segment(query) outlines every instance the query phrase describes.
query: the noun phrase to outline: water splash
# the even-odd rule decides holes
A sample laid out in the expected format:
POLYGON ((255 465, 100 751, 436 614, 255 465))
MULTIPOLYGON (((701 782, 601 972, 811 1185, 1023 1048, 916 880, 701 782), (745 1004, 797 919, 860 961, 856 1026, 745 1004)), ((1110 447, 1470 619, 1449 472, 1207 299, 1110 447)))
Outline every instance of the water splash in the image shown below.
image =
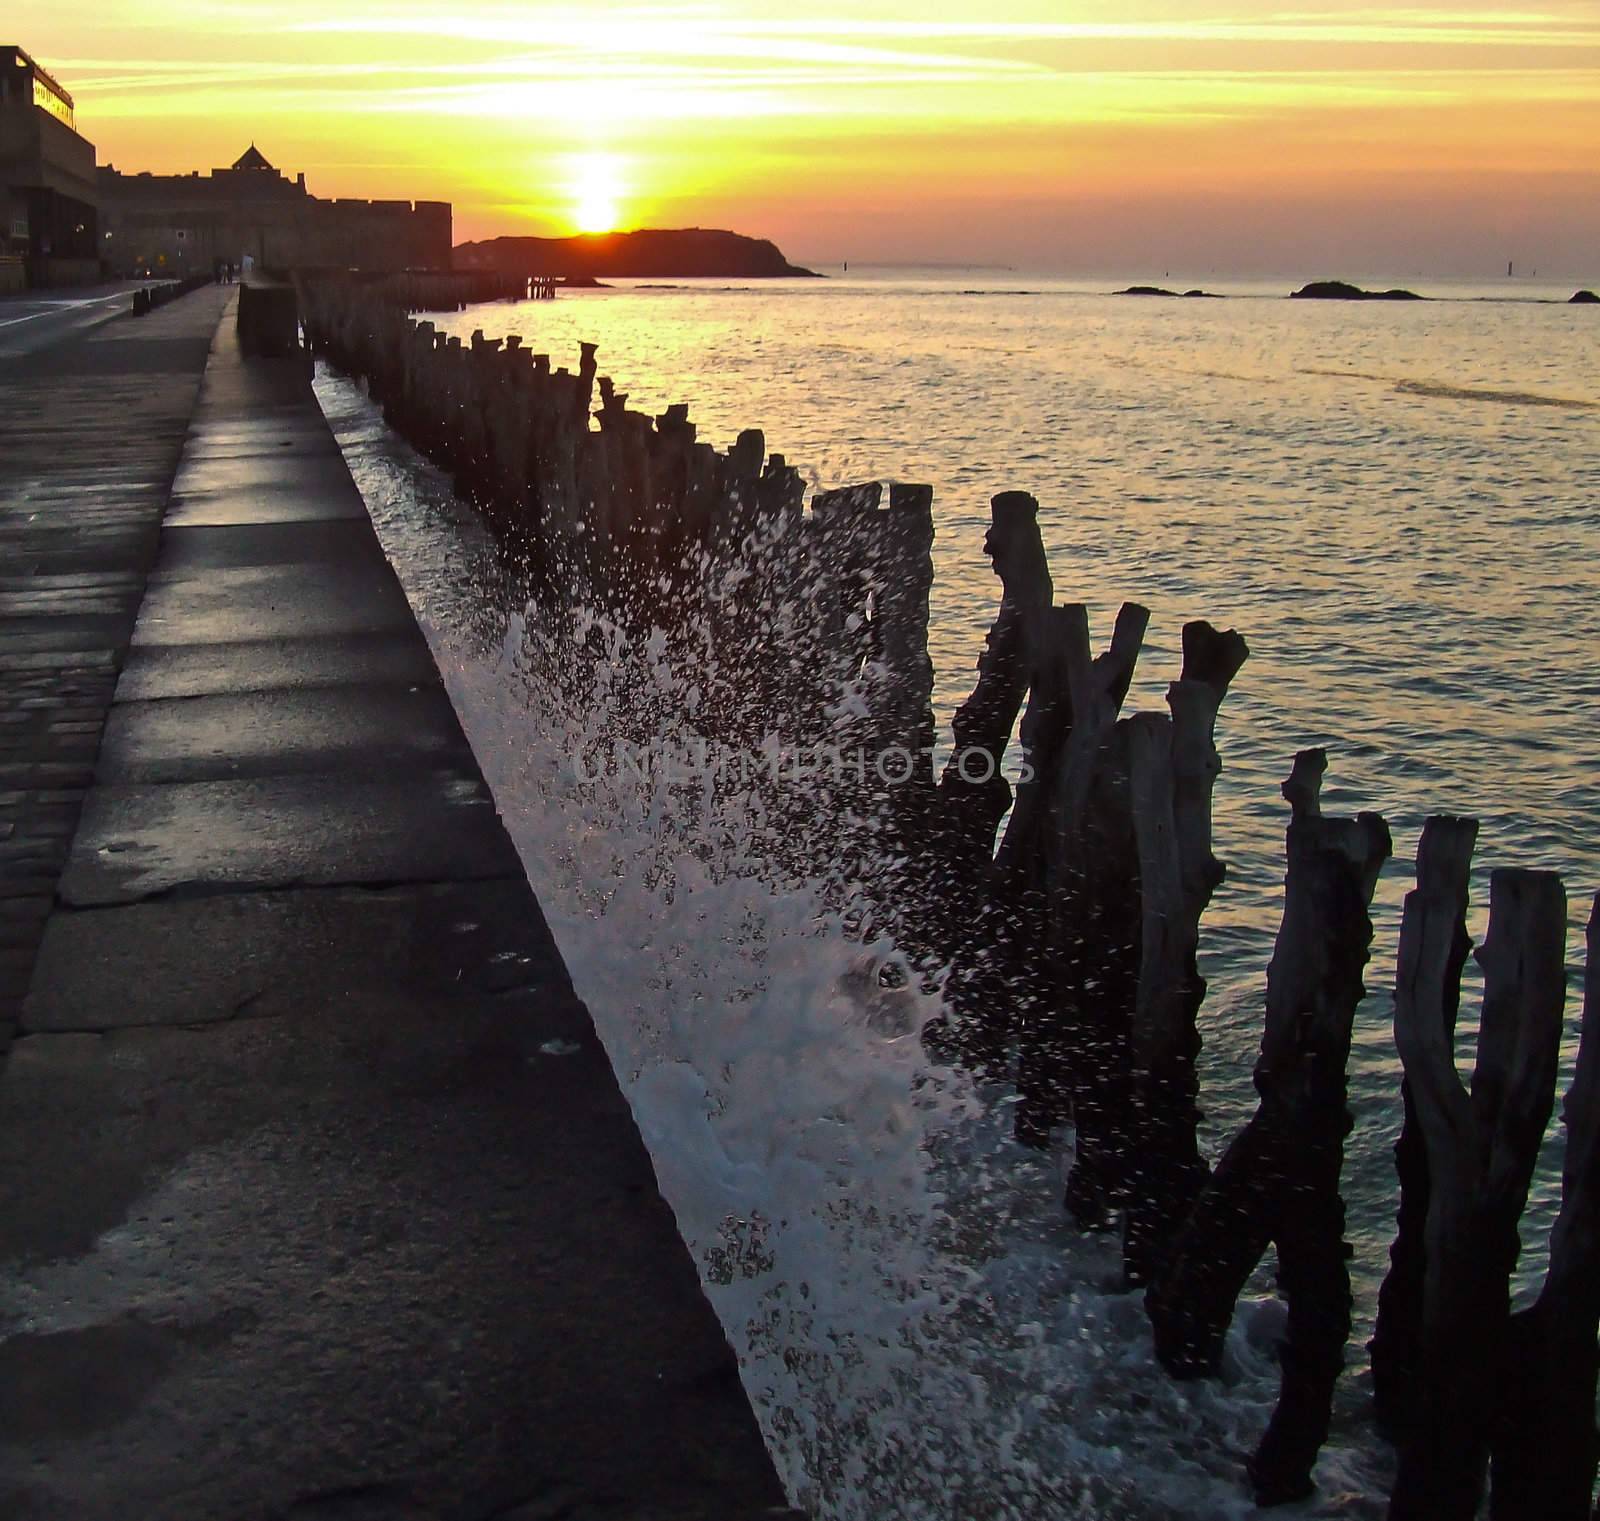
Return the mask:
MULTIPOLYGON (((535 603, 509 617, 497 644, 425 614, 424 630, 582 998, 593 1015, 707 1291, 738 1354, 745 1386, 791 1498, 820 1518, 1238 1517, 1253 1514, 1239 1475, 1275 1399, 1279 1307, 1263 1282, 1238 1315, 1220 1383, 1175 1385, 1155 1363, 1140 1302, 1119 1292, 1120 1259, 1112 1242, 1072 1231, 1059 1205, 1070 1137, 1053 1157, 1022 1150, 1010 1137, 1009 1094, 930 1061, 919 1035, 941 1004, 909 971, 857 882, 827 847, 837 836, 831 800, 805 779, 737 786, 651 767, 593 765, 618 736, 650 735, 665 748, 690 753, 713 679, 686 641, 587 609, 570 616, 535 603)), ((1301 1514, 1378 1515, 1383 1481, 1364 1426, 1346 1409, 1319 1470, 1322 1492, 1301 1514)))

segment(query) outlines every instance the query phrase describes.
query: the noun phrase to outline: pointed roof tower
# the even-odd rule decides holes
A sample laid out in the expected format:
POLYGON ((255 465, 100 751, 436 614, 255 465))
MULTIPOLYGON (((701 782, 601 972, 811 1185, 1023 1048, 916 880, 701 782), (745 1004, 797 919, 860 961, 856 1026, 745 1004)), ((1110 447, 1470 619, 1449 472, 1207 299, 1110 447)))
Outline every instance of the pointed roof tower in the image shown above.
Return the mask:
POLYGON ((235 170, 261 170, 272 171, 274 167, 269 163, 252 142, 246 152, 237 159, 231 167, 235 170))

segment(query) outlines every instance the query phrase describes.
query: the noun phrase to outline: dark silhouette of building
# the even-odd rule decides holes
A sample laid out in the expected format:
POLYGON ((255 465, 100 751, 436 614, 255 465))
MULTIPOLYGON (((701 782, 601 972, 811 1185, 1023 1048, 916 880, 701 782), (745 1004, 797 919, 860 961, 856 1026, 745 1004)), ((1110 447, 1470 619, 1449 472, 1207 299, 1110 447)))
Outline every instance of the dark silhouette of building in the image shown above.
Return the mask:
POLYGON ((308 192, 303 173, 291 181, 275 168, 253 143, 230 167, 183 175, 123 174, 111 166, 96 168, 94 145, 76 132, 73 96, 18 46, 0 46, 0 288, 85 283, 109 274, 207 274, 223 263, 284 268, 448 269, 451 265, 452 209, 448 202, 321 199, 308 192))
POLYGON ((253 144, 231 166, 183 175, 125 174, 108 165, 97 171, 106 257, 115 273, 209 274, 219 262, 242 266, 247 258, 259 266, 273 268, 336 267, 393 270, 410 268, 447 269, 451 265, 452 209, 448 202, 321 199, 307 191, 304 173, 288 180, 253 144))
POLYGON ((19 46, 0 45, 0 290, 22 286, 83 283, 100 277, 95 147, 76 131, 73 98, 19 46))

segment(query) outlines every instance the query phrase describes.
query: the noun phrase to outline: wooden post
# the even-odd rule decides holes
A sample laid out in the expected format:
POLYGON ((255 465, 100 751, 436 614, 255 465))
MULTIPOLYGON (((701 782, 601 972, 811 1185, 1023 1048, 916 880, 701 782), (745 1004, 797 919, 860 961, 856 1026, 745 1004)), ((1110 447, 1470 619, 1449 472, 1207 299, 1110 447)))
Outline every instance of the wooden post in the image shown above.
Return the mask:
POLYGON ((1390 850, 1389 830, 1375 814, 1342 821, 1322 817, 1319 794, 1327 757, 1314 749, 1299 754, 1283 791, 1291 805, 1283 918, 1268 976, 1265 1030, 1254 1079, 1261 1098, 1257 1113, 1232 1142, 1197 1199, 1145 1296, 1159 1358, 1178 1377, 1216 1372, 1238 1295, 1271 1240, 1278 1244, 1281 1287, 1290 1302, 1279 1405, 1249 1469, 1259 1503, 1275 1503, 1309 1494, 1311 1468, 1323 1440, 1349 1325, 1350 1293, 1342 1234, 1344 1215, 1338 1187, 1344 1137, 1349 1127, 1345 1073, 1354 1011, 1365 991, 1361 979, 1373 930, 1367 910, 1379 871, 1390 850))
POLYGON ((934 534, 932 486, 891 483, 887 510, 878 525, 878 553, 873 578, 873 654, 880 678, 874 700, 877 711, 878 744, 905 752, 910 762, 910 781, 896 794, 905 806, 897 808, 903 833, 925 810, 932 785, 933 712, 931 707, 934 673, 928 650, 929 599, 934 576, 932 553, 934 534))
POLYGON ((1130 1153, 1138 1176, 1130 1181, 1124 1244, 1125 1275, 1130 1286, 1147 1283, 1157 1274, 1169 1242, 1208 1176, 1198 1145, 1197 1019, 1207 986, 1198 969, 1200 920, 1225 871, 1211 850, 1211 799, 1221 764, 1214 743, 1216 717, 1232 680, 1249 654, 1244 640, 1234 631, 1220 632, 1204 621, 1187 624, 1183 633, 1184 663, 1181 679, 1168 688, 1171 722, 1149 714, 1132 719, 1131 784, 1141 895, 1141 960, 1133 1021, 1134 1139, 1130 1153))
POLYGON ((945 854, 964 872, 992 865, 996 828, 1013 801, 1011 788, 1003 774, 1005 752, 1030 682, 1024 630, 1031 622, 1035 627, 1051 604, 1053 589, 1037 520, 1038 502, 1024 491, 1000 493, 991 499, 991 525, 983 546, 1002 585, 1001 604, 978 662, 978 679, 971 696, 954 714, 953 751, 940 780, 939 791, 945 819, 940 843, 945 854))
POLYGON ((1492 1439, 1491 1521, 1589 1521, 1600 1450, 1595 1424, 1600 1318, 1600 894, 1596 895, 1588 922, 1584 1009, 1576 1071, 1562 1111, 1567 1132, 1561 1209, 1551 1234, 1549 1270, 1535 1305, 1513 1316, 1499 1384, 1501 1408, 1492 1439))
MULTIPOLYGON (((1015 1033, 1021 1037, 1015 1129, 1023 1144, 1045 1146, 1051 1130, 1074 1112, 1073 1084, 1115 1081, 1092 1070, 1095 1056, 1081 1048, 1102 1043, 1117 1021, 1101 997, 1083 998, 1106 968, 1091 971, 1089 949, 1097 933, 1089 918, 1104 908, 1085 874, 1098 869, 1097 846, 1086 843, 1084 799, 1130 679, 1149 613, 1134 603, 1121 608, 1108 652, 1091 661, 1086 610, 1081 605, 1041 606, 1045 591, 1035 583, 1031 606, 1024 606, 1019 634, 1028 672, 1029 698, 1019 733, 1026 771, 994 863, 995 905, 989 917, 997 936, 996 965, 1012 989, 997 1006, 987 1044, 993 1048, 1015 1033)), ((1096 1132, 1089 1090, 1079 1129, 1078 1183, 1088 1179, 1096 1132)), ((1069 1186, 1069 1202, 1085 1224, 1096 1221, 1103 1210, 1098 1189, 1077 1198, 1069 1186)), ((1110 954, 1125 960, 1129 948, 1120 942, 1110 954)))
POLYGON ((1439 895, 1416 891, 1406 898, 1396 993, 1395 1032, 1426 1150, 1430 1189, 1426 1226, 1421 1351, 1415 1424, 1403 1444, 1389 1514, 1397 1521, 1472 1521, 1482 1496, 1509 1327, 1509 1277, 1521 1249, 1516 1229, 1553 1101, 1564 998, 1565 895, 1559 879, 1550 873, 1504 869, 1491 875, 1489 931, 1477 957, 1486 977, 1476 1063, 1470 1094, 1457 1075, 1444 1009, 1446 981, 1456 939, 1455 916, 1439 895))
MULTIPOLYGON (((953 749, 938 786, 936 824, 931 834, 929 871, 941 874, 929 898, 936 921, 930 929, 930 943, 951 968, 943 991, 955 1020, 928 1033, 934 1047, 950 1059, 998 1070, 1015 1031, 1016 1015, 1026 979, 1036 986, 1043 969, 1039 956, 1022 954, 1018 905, 995 891, 995 830, 1011 805, 1012 791, 1003 771, 1006 750, 1034 673, 1026 639, 1049 621, 1053 589, 1037 520, 1038 503, 1032 495, 1014 490, 991 499, 991 524, 984 546, 1002 586, 1001 603, 978 663, 978 682, 953 719, 953 749)), ((1035 912, 1034 919, 1041 934, 1044 920, 1035 912)))
POLYGON ((1067 1097, 1074 1133, 1074 1155, 1065 1190, 1065 1205, 1083 1228, 1109 1226, 1127 1199, 1133 1136, 1132 1041, 1143 940, 1133 771, 1135 740, 1151 730, 1137 719, 1115 721, 1114 709, 1096 702, 1087 673, 1079 666, 1072 682, 1074 721, 1058 764, 1044 854, 1048 920, 1047 952, 1052 966, 1057 1044, 1044 1061, 1025 1043, 1019 1077, 1019 1112, 1051 1089, 1067 1097))
MULTIPOLYGON (((1369 1346, 1374 1384, 1375 1411, 1380 1430, 1392 1441, 1399 1442, 1415 1427, 1423 1313, 1423 1286, 1426 1256, 1424 1238, 1430 1191, 1427 1158, 1409 1077, 1401 1080, 1404 1120, 1394 1154, 1400 1192, 1395 1239, 1390 1250, 1390 1269, 1381 1287, 1374 1336, 1369 1346)), ((1425 821, 1418 848, 1416 871, 1417 890, 1438 901, 1429 911, 1448 918, 1454 927, 1440 987, 1440 1009, 1446 1041, 1453 1044, 1459 1002, 1461 973, 1473 945, 1465 927, 1471 859, 1478 828, 1477 820, 1440 816, 1425 821)))
POLYGON ((721 497, 713 506, 710 519, 698 536, 717 545, 722 552, 736 551, 756 523, 758 488, 765 457, 765 439, 761 429, 742 430, 727 452, 724 487, 721 497))
POLYGON ((813 542, 816 554, 813 594, 817 623, 817 640, 823 655, 825 700, 836 700, 843 686, 858 677, 870 646, 868 619, 868 581, 871 559, 870 538, 882 499, 881 482, 869 483, 814 493, 812 501, 813 542))
POLYGON ((1128 742, 1129 800, 1134 830, 1140 919, 1139 962, 1130 1030, 1131 1082, 1123 1276, 1130 1287, 1147 1283, 1164 1255, 1167 1235, 1174 1230, 1207 1177, 1197 1146, 1194 1059, 1199 1044, 1186 984, 1193 958, 1175 808, 1174 723, 1165 714, 1141 713, 1124 721, 1128 742))
POLYGON ((1041 882, 1047 911, 1046 954, 1050 965, 1054 1006, 1024 1041, 1018 1076, 1018 1136, 1041 1133, 1070 1109, 1075 1133, 1075 1160, 1067 1181, 1066 1203, 1081 1225, 1098 1227, 1122 1201, 1130 1101, 1131 1024, 1137 992, 1141 936, 1128 735, 1116 725, 1148 624, 1148 609, 1130 602, 1120 608, 1108 648, 1090 661, 1086 631, 1065 652, 1066 703, 1046 710, 1047 732, 1036 748, 1046 752, 1034 783, 1021 788, 998 860, 1000 870, 1025 868, 1012 853, 1014 832, 1020 848, 1037 852, 1031 879, 1041 882))
MULTIPOLYGON (((1184 915, 1196 927, 1213 891, 1224 881, 1225 869, 1212 853, 1211 801, 1216 779, 1222 768, 1215 746, 1215 720, 1232 682, 1250 654, 1245 640, 1234 630, 1219 631, 1202 619, 1185 625, 1182 638, 1183 664, 1180 681, 1169 688, 1167 700, 1173 717, 1174 823, 1177 831, 1184 915)), ((1195 970, 1190 981, 1197 1008, 1205 986, 1195 970)))
POLYGON ((1082 604, 1035 607, 1024 613, 1021 641, 1028 672, 1028 701, 1018 733, 1024 768, 1012 813, 993 863, 994 903, 988 918, 1000 934, 998 964, 990 979, 1005 995, 987 1011, 990 1044, 997 1048, 1019 1039, 1022 1050, 1017 1065, 1018 1102, 1013 1115, 1015 1135, 1024 1145, 1048 1146, 1051 1129, 1070 1118, 1071 1102, 1066 1071, 1065 988, 1076 986, 1071 950, 1077 942, 1058 943, 1052 934, 1042 821, 1046 819, 1050 785, 1072 717, 1072 671, 1091 667, 1087 611, 1082 604))
POLYGON ((798 470, 787 464, 783 455, 775 452, 769 456, 757 490, 758 506, 763 519, 780 523, 785 530, 792 531, 797 528, 802 516, 804 495, 804 481, 798 470))

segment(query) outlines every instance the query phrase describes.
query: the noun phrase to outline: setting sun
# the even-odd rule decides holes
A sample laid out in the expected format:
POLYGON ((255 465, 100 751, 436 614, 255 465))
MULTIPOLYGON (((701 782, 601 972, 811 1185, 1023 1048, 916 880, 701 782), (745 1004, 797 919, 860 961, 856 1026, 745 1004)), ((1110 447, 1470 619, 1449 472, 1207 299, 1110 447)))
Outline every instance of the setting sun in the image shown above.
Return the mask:
POLYGON ((571 161, 570 188, 572 196, 572 219, 577 231, 583 233, 599 233, 617 230, 622 192, 620 162, 614 154, 589 153, 576 156, 571 161))

